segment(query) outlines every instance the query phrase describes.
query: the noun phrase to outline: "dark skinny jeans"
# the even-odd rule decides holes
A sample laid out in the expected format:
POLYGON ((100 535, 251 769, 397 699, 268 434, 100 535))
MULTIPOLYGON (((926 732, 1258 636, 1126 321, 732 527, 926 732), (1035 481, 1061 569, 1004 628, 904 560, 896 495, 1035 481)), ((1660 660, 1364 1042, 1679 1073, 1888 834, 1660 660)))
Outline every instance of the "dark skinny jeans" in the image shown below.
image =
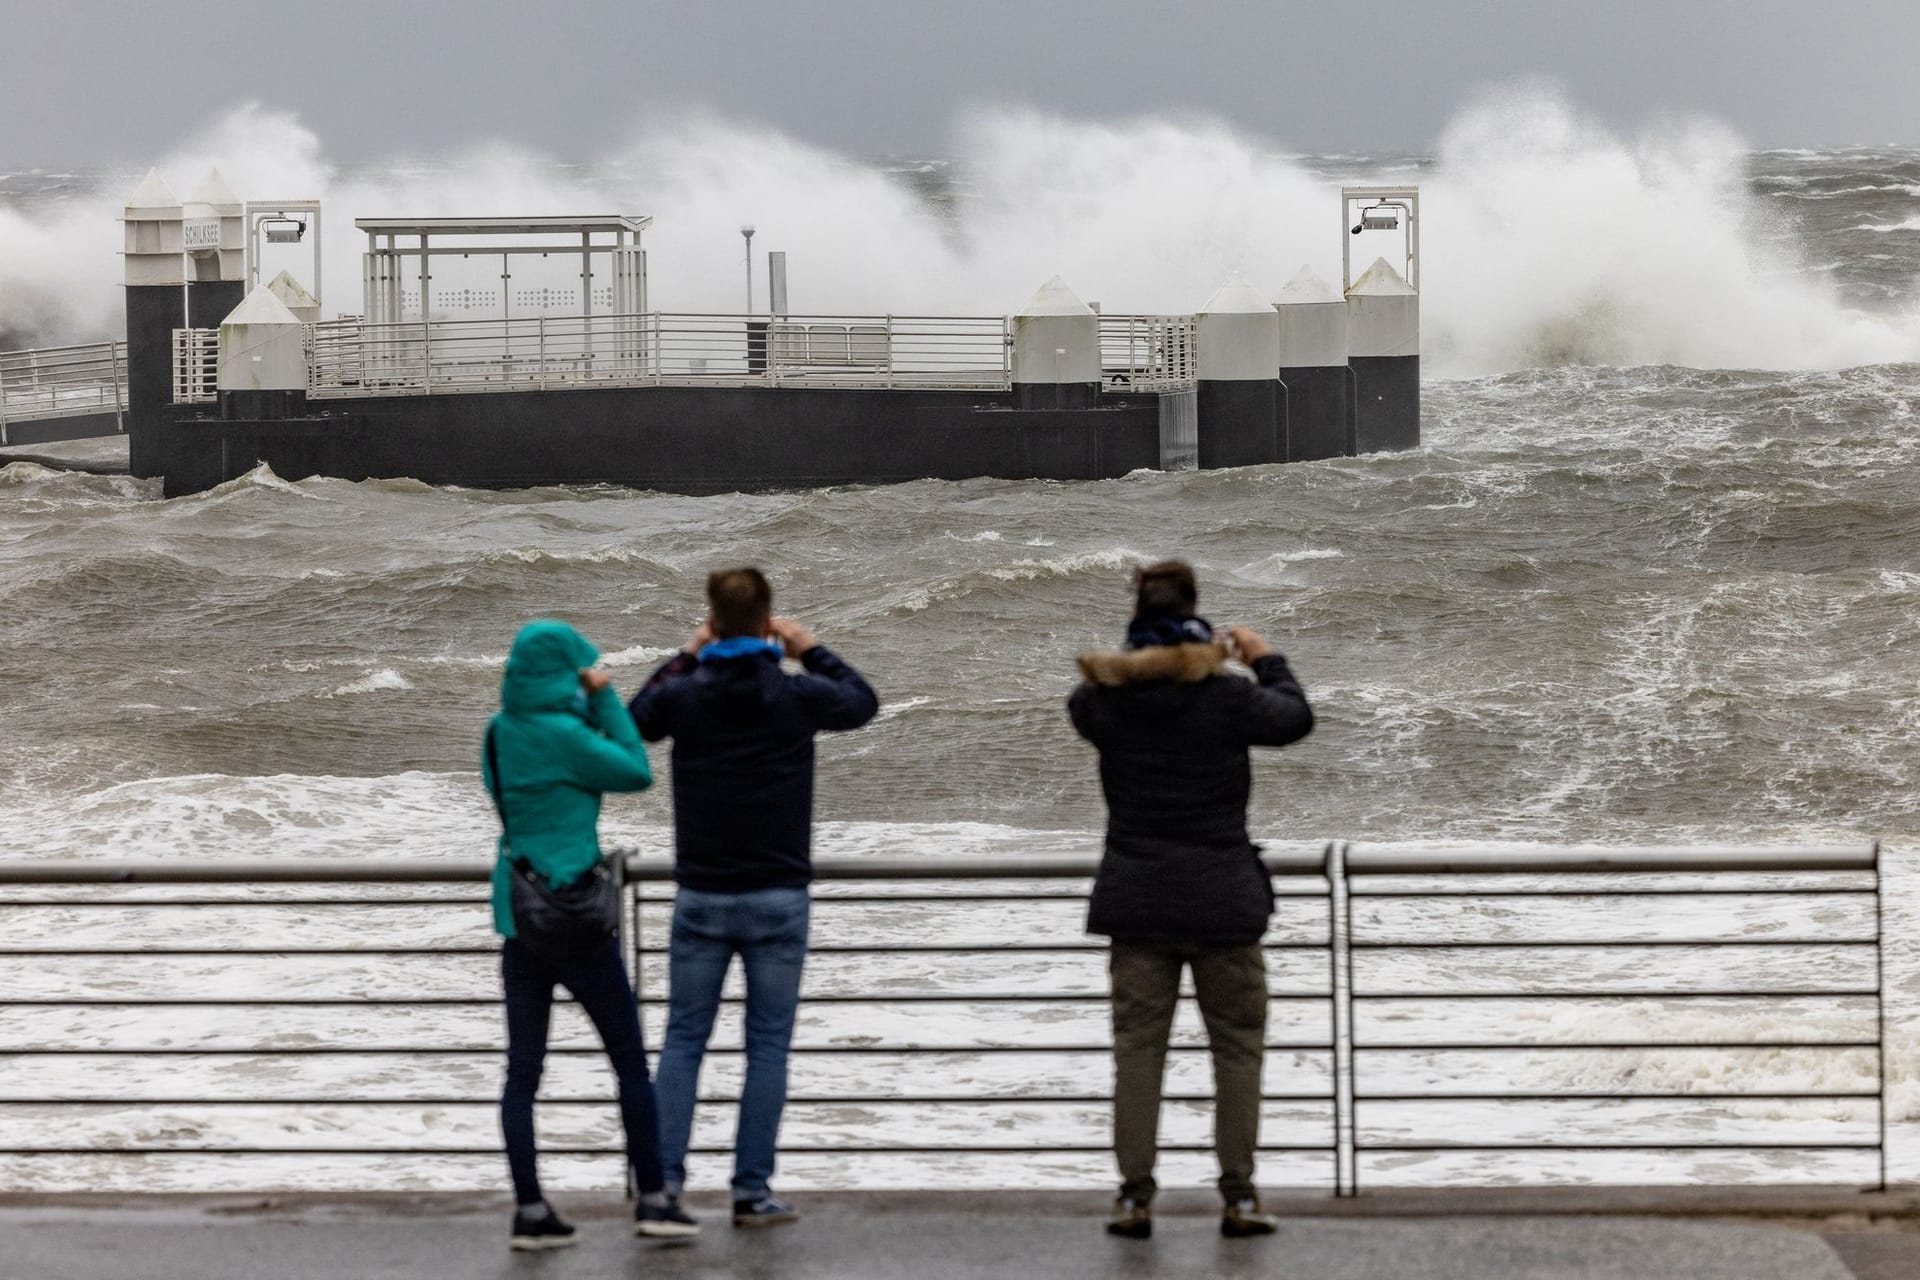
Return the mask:
POLYGON ((580 964, 552 965, 541 960, 514 939, 506 939, 501 954, 508 1038, 506 1079, 501 1104, 502 1129, 516 1200, 522 1206, 543 1201, 537 1172, 534 1104, 544 1068, 555 985, 565 986, 595 1026, 616 1075, 627 1153, 639 1193, 657 1192, 663 1187, 657 1114, 635 999, 617 941, 611 939, 596 957, 580 964))

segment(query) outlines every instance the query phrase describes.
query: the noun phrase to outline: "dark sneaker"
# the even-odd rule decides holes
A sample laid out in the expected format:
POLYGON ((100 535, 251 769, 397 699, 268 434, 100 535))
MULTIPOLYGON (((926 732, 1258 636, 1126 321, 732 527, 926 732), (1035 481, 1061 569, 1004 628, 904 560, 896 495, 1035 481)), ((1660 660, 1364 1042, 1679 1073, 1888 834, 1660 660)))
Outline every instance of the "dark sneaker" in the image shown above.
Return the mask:
POLYGON ((732 1208, 732 1222, 735 1227, 758 1227, 795 1223, 801 1217, 793 1207, 771 1196, 767 1195, 755 1200, 734 1200, 732 1208))
POLYGON ((1112 1214, 1105 1226, 1109 1234, 1130 1239, 1149 1239, 1152 1233, 1152 1221, 1149 1203, 1121 1196, 1115 1201, 1112 1214))
POLYGON ((1278 1227, 1278 1220, 1274 1217, 1260 1213, 1258 1200, 1250 1198, 1226 1205, 1223 1211, 1220 1230, 1223 1237, 1240 1238, 1274 1234, 1278 1227))
POLYGON ((574 1227, 563 1220, 549 1207, 541 1206, 545 1211, 541 1213, 523 1208, 516 1211, 510 1238, 510 1248, 519 1251, 533 1251, 557 1249, 571 1246, 577 1243, 577 1234, 574 1227))
POLYGON ((667 1197, 664 1204, 651 1204, 643 1200, 636 1205, 634 1231, 635 1236, 655 1238, 690 1238, 699 1234, 700 1228, 696 1220, 684 1211, 676 1197, 667 1197))

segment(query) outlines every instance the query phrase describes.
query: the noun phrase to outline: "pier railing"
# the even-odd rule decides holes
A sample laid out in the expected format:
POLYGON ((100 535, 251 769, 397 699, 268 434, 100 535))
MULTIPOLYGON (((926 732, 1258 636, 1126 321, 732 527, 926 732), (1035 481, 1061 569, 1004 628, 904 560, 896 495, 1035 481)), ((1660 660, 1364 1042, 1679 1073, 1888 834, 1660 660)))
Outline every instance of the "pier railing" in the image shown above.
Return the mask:
POLYGON ((309 394, 320 397, 559 389, 602 386, 782 386, 854 388, 1003 389, 1011 385, 1006 321, 1003 317, 827 316, 759 318, 652 312, 644 314, 370 324, 356 320, 327 321, 308 327, 309 394))
MULTIPOLYGON (((1265 1184, 1352 1194, 1372 1187, 1528 1182, 1885 1185, 1886 1122, 1878 848, 1616 849, 1415 848, 1339 843, 1268 851, 1278 907, 1267 940, 1271 996, 1261 1164, 1265 1184)), ((500 1179, 495 1101, 504 1040, 482 862, 16 862, 0 867, 0 942, 10 978, 0 996, 0 1188, 18 1190, 474 1187, 500 1179)), ((1108 1169, 1109 1046, 1103 944, 1083 934, 1087 859, 819 859, 812 952, 796 1043, 782 1171, 789 1185, 1103 1185, 1108 1169)), ((610 1079, 585 1020, 562 1003, 539 1123, 554 1185, 618 1186, 622 1175, 610 1079)), ((1183 997, 1169 1060, 1165 1182, 1209 1181, 1209 1080, 1202 1025, 1183 997)), ((626 936, 650 1046, 662 1037, 671 888, 665 864, 628 859, 626 936)), ((740 990, 728 986, 694 1143, 696 1165, 727 1148, 741 1071, 740 990)))
POLYGON ((8 423, 97 415, 124 415, 126 407, 126 343, 122 341, 0 352, 0 440, 8 423))
POLYGON ((177 404, 212 403, 218 399, 218 331, 211 329, 177 329, 172 334, 172 352, 173 402, 177 404))
MULTIPOLYGON (((320 398, 630 386, 726 387, 731 386, 1005 391, 1012 387, 1011 322, 1007 317, 841 316, 754 317, 649 312, 642 314, 386 323, 349 318, 307 325, 308 395, 320 398)), ((1100 319, 1102 382, 1107 391, 1167 392, 1192 388, 1196 372, 1193 316, 1107 315, 1100 319)), ((174 336, 176 403, 208 403, 216 398, 217 332, 179 329, 174 336)))
POLYGON ((1100 319, 1101 358, 1103 386, 1110 391, 1166 392, 1190 389, 1195 385, 1196 371, 1195 317, 1191 315, 1102 315, 1100 319))

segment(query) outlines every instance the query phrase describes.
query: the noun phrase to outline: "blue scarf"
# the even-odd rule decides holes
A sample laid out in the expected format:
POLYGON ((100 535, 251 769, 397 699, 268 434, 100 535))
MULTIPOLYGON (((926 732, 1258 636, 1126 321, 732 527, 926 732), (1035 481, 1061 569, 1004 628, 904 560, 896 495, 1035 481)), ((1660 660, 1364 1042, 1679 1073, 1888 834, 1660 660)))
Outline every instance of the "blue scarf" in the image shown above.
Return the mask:
POLYGON ((1134 618, 1129 623, 1125 648, 1132 650, 1161 646, 1172 646, 1196 643, 1212 643, 1214 636, 1213 629, 1206 619, 1195 616, 1180 617, 1134 618))
POLYGON ((784 655, 784 647, 778 642, 756 637, 741 636, 712 641, 701 648, 698 653, 698 661, 703 662, 728 659, 764 653, 772 654, 776 659, 784 655))

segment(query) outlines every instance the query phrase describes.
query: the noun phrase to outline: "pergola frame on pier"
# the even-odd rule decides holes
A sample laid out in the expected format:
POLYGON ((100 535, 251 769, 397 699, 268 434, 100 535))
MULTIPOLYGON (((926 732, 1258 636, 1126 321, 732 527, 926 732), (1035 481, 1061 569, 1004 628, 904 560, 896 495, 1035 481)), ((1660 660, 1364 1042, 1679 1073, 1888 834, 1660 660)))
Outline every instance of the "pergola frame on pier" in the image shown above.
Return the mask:
POLYGON ((363 276, 365 320, 369 323, 397 323, 403 319, 402 289, 407 278, 418 280, 420 319, 432 318, 431 263, 436 256, 500 256, 502 261, 501 319, 511 319, 509 259, 515 255, 580 255, 581 316, 593 315, 594 258, 607 255, 606 273, 612 283, 612 315, 637 315, 647 310, 645 256, 640 237, 652 218, 629 215, 584 216, 447 218, 358 218, 354 225, 369 236, 363 276))

